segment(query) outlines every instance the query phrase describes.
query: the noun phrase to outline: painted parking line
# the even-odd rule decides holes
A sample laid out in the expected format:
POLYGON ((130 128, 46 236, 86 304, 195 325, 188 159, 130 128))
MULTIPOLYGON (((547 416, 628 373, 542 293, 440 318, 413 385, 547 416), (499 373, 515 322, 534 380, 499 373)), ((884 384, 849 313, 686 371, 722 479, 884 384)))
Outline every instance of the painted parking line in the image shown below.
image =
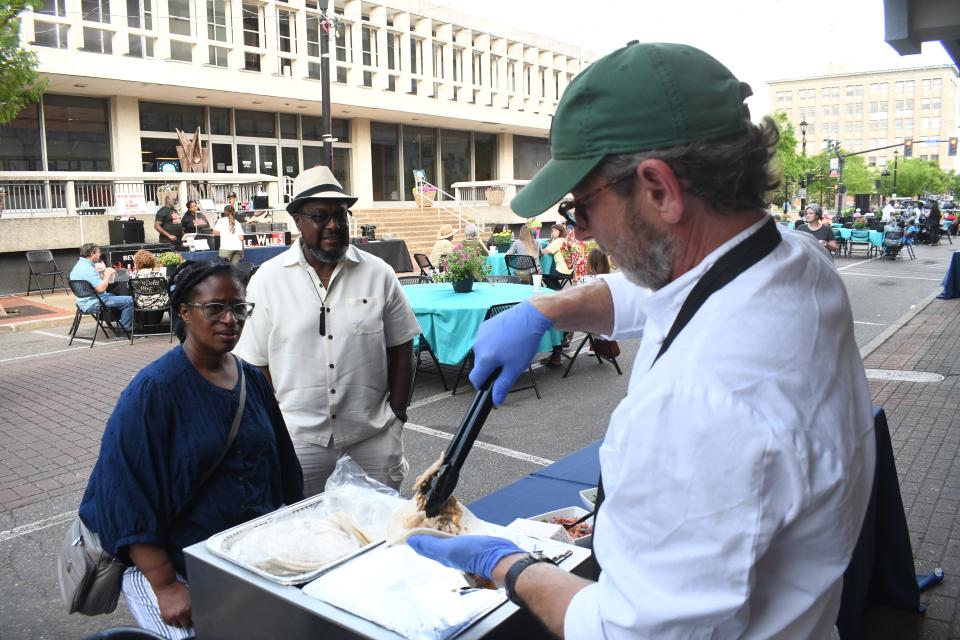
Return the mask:
MULTIPOLYGON (((496 453, 509 457, 541 466, 551 465, 554 461, 548 459, 484 442, 480 440, 476 440, 473 446, 477 448, 496 453)), ((411 423, 407 423, 403 428, 419 433, 432 436, 446 440, 452 440, 453 435, 446 432, 411 423)))
POLYGON ((941 282, 944 278, 940 277, 929 277, 907 276, 895 275, 883 273, 848 272, 846 272, 842 275, 848 276, 846 275, 858 276, 882 278, 899 279, 941 282))
POLYGON ((55 526, 69 521, 77 515, 77 511, 74 510, 39 520, 4 531, 0 532, 0 543, 13 539, 25 536, 41 530, 55 526))

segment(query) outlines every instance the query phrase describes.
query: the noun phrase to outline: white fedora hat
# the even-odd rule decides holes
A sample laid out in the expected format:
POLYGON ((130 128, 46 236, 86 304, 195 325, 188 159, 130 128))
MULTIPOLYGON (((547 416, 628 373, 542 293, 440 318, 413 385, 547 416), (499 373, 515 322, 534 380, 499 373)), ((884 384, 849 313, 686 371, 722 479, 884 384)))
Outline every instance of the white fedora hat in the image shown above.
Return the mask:
POLYGON ((328 167, 324 166, 316 166, 300 173, 294 180, 293 188, 294 198, 286 207, 288 213, 294 214, 304 202, 319 199, 331 199, 345 201, 348 207, 353 205, 357 201, 356 197, 351 196, 345 192, 328 167))

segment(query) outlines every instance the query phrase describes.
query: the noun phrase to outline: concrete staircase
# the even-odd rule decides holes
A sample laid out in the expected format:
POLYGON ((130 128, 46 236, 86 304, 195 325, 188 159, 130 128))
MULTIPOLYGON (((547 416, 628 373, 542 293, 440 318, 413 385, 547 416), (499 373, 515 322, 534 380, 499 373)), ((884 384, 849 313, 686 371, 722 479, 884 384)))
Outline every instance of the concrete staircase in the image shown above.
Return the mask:
POLYGON ((376 225, 376 237, 381 239, 386 232, 392 234, 397 238, 405 241, 412 257, 413 253, 423 253, 429 255, 437 238, 437 234, 441 226, 449 224, 455 229, 454 242, 461 241, 464 233, 458 227, 458 218, 451 213, 440 211, 436 208, 419 207, 411 203, 409 205, 389 208, 365 209, 353 209, 352 213, 358 225, 369 224, 376 225))

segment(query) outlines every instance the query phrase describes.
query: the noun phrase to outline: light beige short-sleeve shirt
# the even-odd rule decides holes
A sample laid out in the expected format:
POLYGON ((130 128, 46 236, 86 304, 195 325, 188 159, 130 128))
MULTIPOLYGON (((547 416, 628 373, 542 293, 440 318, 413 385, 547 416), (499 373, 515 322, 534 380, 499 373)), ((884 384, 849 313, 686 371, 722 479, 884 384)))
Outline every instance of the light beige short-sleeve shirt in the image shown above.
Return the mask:
POLYGON ((388 403, 387 348, 405 343, 419 334, 420 328, 392 268, 377 257, 350 246, 331 277, 329 289, 325 289, 313 268, 305 261, 299 240, 287 251, 264 263, 249 283, 246 300, 257 304, 253 315, 246 323, 234 353, 252 364, 269 367, 277 398, 292 439, 323 445, 345 446, 367 439, 394 422, 395 417, 388 403), (325 307, 325 331, 321 336, 320 317, 325 307))

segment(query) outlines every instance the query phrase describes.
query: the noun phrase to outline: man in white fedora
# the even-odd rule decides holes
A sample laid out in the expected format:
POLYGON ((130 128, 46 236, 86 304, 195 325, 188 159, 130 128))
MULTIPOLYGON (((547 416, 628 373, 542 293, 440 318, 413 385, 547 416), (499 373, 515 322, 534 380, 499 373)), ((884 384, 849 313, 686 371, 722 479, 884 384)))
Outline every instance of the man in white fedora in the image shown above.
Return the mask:
POLYGON ((305 496, 319 494, 341 455, 350 455, 372 477, 398 490, 408 468, 403 454, 402 433, 410 390, 412 367, 412 340, 421 331, 393 269, 380 259, 349 244, 349 208, 358 200, 345 192, 328 167, 320 166, 303 171, 294 182, 295 197, 287 206, 301 236, 288 250, 263 264, 248 286, 247 300, 256 304, 257 313, 247 321, 234 353, 262 369, 272 383, 303 470, 305 496))

